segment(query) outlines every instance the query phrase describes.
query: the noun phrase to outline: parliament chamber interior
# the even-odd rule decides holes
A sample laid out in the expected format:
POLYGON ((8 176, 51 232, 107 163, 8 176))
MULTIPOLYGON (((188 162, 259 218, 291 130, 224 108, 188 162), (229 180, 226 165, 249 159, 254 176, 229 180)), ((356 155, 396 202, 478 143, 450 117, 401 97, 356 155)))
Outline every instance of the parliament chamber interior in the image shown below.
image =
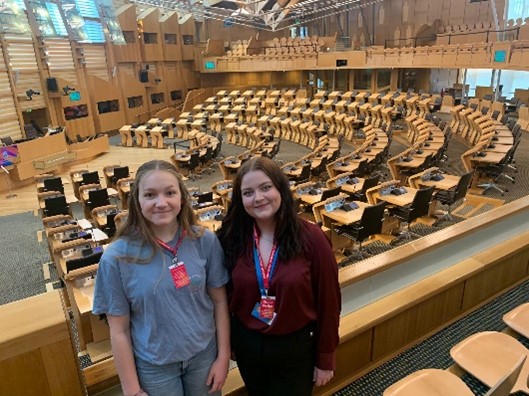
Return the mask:
MULTIPOLYGON (((105 319, 91 312, 99 258, 127 216, 129 194, 137 168, 146 161, 159 158, 172 162, 184 177, 199 224, 216 231, 230 203, 234 177, 241 164, 257 155, 272 158, 288 177, 299 216, 320 226, 332 243, 339 269, 342 302, 335 376, 327 385, 315 388, 314 395, 486 395, 529 394, 529 297, 529 0, 212 0, 207 2, 144 0, 5 0, 0 7, 0 223, 3 229, 0 239, 0 395, 122 395, 110 345, 109 329, 105 319)), ((223 395, 245 395, 245 388, 235 362, 231 364, 223 395)))

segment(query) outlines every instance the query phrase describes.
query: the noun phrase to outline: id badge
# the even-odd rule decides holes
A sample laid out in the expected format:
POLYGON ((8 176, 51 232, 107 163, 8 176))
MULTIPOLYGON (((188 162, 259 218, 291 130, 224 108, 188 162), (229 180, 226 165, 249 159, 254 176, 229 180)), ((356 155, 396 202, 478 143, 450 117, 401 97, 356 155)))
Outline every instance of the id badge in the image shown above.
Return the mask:
POLYGON ((275 307, 275 296, 261 296, 260 309, 260 316, 263 318, 269 319, 273 318, 275 307))
POLYGON ((175 287, 179 289, 180 288, 190 285, 190 279, 185 266, 183 262, 179 262, 169 267, 169 268, 175 287))
POLYGON ((267 325, 271 325, 273 322, 277 314, 274 311, 271 318, 265 318, 261 316, 261 308, 260 303, 256 303, 253 310, 252 311, 252 316, 267 324, 267 325))

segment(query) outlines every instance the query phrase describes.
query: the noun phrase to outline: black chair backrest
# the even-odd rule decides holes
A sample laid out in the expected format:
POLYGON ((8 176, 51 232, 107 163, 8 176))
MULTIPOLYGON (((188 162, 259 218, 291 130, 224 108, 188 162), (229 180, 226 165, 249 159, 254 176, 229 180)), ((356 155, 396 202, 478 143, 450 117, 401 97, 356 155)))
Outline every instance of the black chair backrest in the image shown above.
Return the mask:
POLYGON ((200 156, 199 152, 196 152, 191 154, 190 159, 188 163, 184 165, 187 168, 191 171, 198 167, 200 162, 200 156))
POLYGON ((341 187, 335 187, 337 188, 330 189, 323 191, 321 198, 321 201, 324 201, 335 196, 339 195, 341 191, 341 187))
POLYGON ((44 187, 44 191, 58 191, 64 194, 64 188, 61 177, 54 177, 52 178, 44 179, 43 181, 44 187))
POLYGON ((410 214, 408 218, 408 223, 409 223, 418 218, 427 215, 429 211, 429 206, 432 199, 434 188, 433 186, 418 190, 415 196, 411 205, 411 209, 410 214))
POLYGON ((199 204, 213 201, 213 192, 207 192, 205 193, 204 193, 197 195, 197 200, 199 204))
POLYGON ((209 146, 206 148, 206 152, 205 155, 201 158, 201 162, 203 163, 207 163, 208 162, 212 159, 213 155, 213 148, 209 146))
POLYGON ((114 168, 113 179, 116 181, 120 179, 129 177, 130 174, 128 166, 124 166, 122 167, 118 167, 114 168))
POLYGON ((304 165, 298 178, 298 180, 302 181, 307 180, 310 178, 311 165, 310 163, 306 165, 304 165))
POLYGON ((500 113, 500 111, 498 110, 494 110, 492 113, 491 118, 495 120, 496 120, 500 113))
POLYGON ((44 212, 47 216, 62 215, 69 215, 69 207, 67 203, 64 195, 59 196, 47 198, 44 200, 45 206, 44 212))
POLYGON ((474 171, 469 172, 462 175, 455 189, 454 197, 453 198, 452 203, 457 201, 465 197, 473 176, 474 171))
POLYGON ((88 204, 91 209, 111 204, 110 203, 107 189, 96 189, 88 192, 89 199, 88 200, 88 204))
POLYGON ((113 213, 108 213, 106 217, 106 225, 107 229, 114 229, 116 228, 115 219, 117 212, 111 212, 113 213))
POLYGON ((432 152, 425 157, 423 164, 419 167, 421 171, 429 168, 432 166, 434 159, 434 155, 432 152))
POLYGON ((80 184, 82 185, 91 184, 97 184, 100 182, 99 175, 97 171, 93 171, 91 172, 81 173, 82 180, 80 184))
POLYGON ((381 174, 377 174, 373 176, 364 180, 364 183, 361 190, 363 194, 369 189, 376 186, 378 183, 381 176, 379 175, 381 174))
POLYGON ((484 105, 481 109, 481 113, 484 115, 486 115, 489 111, 489 107, 485 106, 484 105))
POLYGON ((505 125, 507 122, 509 118, 510 117, 506 114, 504 114, 501 119, 500 122, 505 125))
POLYGON ((67 260, 66 263, 67 272, 77 269, 85 267, 99 262, 102 255, 102 251, 78 258, 67 260))
POLYGON ((361 241, 372 235, 381 233, 384 214, 386 203, 385 201, 381 201, 381 202, 375 205, 369 206, 365 208, 360 221, 360 225, 361 227, 357 239, 361 241))
POLYGON ((368 159, 366 158, 360 162, 357 169, 354 172, 353 170, 353 175, 357 177, 363 177, 366 171, 368 164, 368 159))

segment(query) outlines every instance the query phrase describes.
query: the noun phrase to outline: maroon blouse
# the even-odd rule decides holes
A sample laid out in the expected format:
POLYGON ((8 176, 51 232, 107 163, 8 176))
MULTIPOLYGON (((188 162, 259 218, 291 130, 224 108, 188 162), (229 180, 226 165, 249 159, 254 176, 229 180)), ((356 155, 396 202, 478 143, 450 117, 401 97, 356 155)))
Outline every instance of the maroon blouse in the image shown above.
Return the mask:
POLYGON ((339 341, 338 329, 341 304, 341 297, 338 279, 338 268, 330 242, 318 226, 303 220, 301 229, 309 243, 307 254, 298 256, 286 262, 278 260, 270 285, 269 294, 276 297, 276 317, 271 325, 266 324, 251 315, 252 310, 261 297, 259 291, 253 258, 249 249, 250 254, 239 257, 232 271, 232 280, 229 290, 229 308, 248 329, 271 335, 285 335, 296 331, 312 322, 316 324, 315 334, 316 346, 316 367, 325 370, 335 370, 335 351, 339 341))

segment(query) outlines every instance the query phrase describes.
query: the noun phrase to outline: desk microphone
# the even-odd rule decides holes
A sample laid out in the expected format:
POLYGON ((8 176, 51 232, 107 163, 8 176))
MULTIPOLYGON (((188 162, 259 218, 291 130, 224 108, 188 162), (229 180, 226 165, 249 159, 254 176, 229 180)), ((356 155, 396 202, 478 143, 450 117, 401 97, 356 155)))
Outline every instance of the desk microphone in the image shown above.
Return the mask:
POLYGON ((9 172, 4 166, 0 165, 0 168, 7 174, 9 174, 9 172))

